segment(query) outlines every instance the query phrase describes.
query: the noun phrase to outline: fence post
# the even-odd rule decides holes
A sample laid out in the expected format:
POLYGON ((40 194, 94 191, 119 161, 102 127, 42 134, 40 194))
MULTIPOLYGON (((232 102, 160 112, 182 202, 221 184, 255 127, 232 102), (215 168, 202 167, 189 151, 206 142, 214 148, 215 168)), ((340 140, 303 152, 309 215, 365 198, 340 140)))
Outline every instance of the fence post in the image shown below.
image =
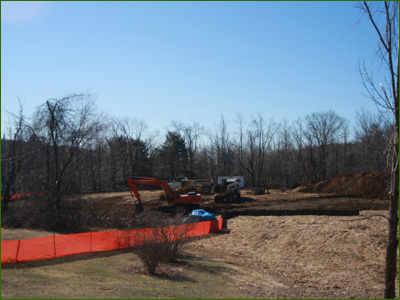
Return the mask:
POLYGON ((18 240, 18 244, 17 249, 15 261, 16 263, 18 260, 18 258, 20 246, 20 240, 18 240))
POLYGON ((118 249, 121 249, 120 232, 120 230, 117 231, 118 239, 118 249))
POLYGON ((55 233, 53 233, 53 240, 54 254, 54 258, 58 257, 56 255, 56 248, 55 237, 55 233))

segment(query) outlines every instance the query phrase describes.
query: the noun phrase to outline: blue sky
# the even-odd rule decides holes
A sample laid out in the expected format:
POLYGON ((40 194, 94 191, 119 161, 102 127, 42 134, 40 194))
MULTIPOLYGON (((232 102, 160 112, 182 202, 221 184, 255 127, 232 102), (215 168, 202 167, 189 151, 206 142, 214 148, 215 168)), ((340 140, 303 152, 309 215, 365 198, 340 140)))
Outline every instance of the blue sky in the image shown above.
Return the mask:
POLYGON ((96 94, 98 109, 112 116, 137 118, 145 121, 151 130, 164 130, 173 119, 187 123, 197 122, 207 128, 213 128, 223 116, 233 128, 237 112, 247 119, 260 114, 266 119, 273 118, 277 123, 286 120, 290 122, 313 112, 332 110, 353 122, 356 111, 363 107, 375 114, 377 108, 362 94, 363 89, 358 71, 358 61, 365 61, 368 67, 373 60, 377 45, 376 33, 366 19, 354 27, 361 15, 354 2, 208 2, 133 2, 97 1, 28 2, 24 3, 1 1, 1 91, 2 133, 7 121, 5 110, 17 112, 17 98, 23 103, 25 113, 30 115, 36 107, 50 98, 60 98, 70 93, 88 92, 96 94))

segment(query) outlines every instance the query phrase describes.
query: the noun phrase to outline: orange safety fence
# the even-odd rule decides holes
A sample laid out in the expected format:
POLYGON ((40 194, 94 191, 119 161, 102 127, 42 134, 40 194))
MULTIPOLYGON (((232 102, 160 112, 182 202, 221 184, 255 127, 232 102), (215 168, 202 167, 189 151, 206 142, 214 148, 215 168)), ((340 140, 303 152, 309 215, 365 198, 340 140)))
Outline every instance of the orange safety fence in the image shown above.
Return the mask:
MULTIPOLYGON (((42 196, 47 194, 47 192, 43 191, 42 192, 36 193, 35 192, 21 193, 13 194, 10 198, 10 200, 15 200, 19 199, 28 198, 34 196, 42 196)), ((3 200, 4 196, 1 196, 1 200, 3 200)))
POLYGON ((223 217, 218 220, 206 221, 197 223, 174 226, 155 229, 153 228, 148 228, 129 230, 120 230, 62 235, 55 235, 29 239, 1 241, 1 264, 9 263, 33 261, 86 253, 120 249, 138 246, 143 244, 147 241, 152 240, 161 234, 167 235, 168 239, 172 240, 183 237, 195 237, 215 232, 222 229, 223 217))

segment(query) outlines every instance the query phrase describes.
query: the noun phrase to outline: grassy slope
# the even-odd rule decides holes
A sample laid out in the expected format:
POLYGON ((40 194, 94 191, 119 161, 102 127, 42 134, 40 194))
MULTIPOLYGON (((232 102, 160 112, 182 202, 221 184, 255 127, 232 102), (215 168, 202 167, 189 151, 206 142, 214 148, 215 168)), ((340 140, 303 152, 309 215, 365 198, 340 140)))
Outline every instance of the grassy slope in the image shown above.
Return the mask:
POLYGON ((191 256, 186 256, 182 263, 164 266, 164 272, 170 275, 151 276, 141 275, 134 271, 139 267, 139 260, 134 252, 127 251, 110 251, 108 255, 100 254, 89 254, 61 258, 50 261, 31 262, 27 264, 2 265, 1 280, 1 295, 2 299, 19 298, 127 298, 133 299, 144 298, 242 298, 236 288, 231 284, 230 273, 237 271, 228 264, 191 256))

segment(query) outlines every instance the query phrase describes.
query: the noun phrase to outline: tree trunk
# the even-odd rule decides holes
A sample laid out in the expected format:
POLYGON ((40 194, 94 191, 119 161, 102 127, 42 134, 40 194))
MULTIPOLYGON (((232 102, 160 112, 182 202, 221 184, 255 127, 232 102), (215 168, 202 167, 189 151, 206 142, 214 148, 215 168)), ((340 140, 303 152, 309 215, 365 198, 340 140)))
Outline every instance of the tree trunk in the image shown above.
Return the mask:
POLYGON ((395 292, 396 274, 397 259, 398 237, 397 231, 398 229, 398 220, 399 182, 398 149, 398 145, 399 144, 395 143, 395 157, 393 162, 394 166, 392 171, 391 186, 390 209, 388 243, 386 251, 386 261, 385 280, 384 299, 394 299, 396 296, 395 292))

